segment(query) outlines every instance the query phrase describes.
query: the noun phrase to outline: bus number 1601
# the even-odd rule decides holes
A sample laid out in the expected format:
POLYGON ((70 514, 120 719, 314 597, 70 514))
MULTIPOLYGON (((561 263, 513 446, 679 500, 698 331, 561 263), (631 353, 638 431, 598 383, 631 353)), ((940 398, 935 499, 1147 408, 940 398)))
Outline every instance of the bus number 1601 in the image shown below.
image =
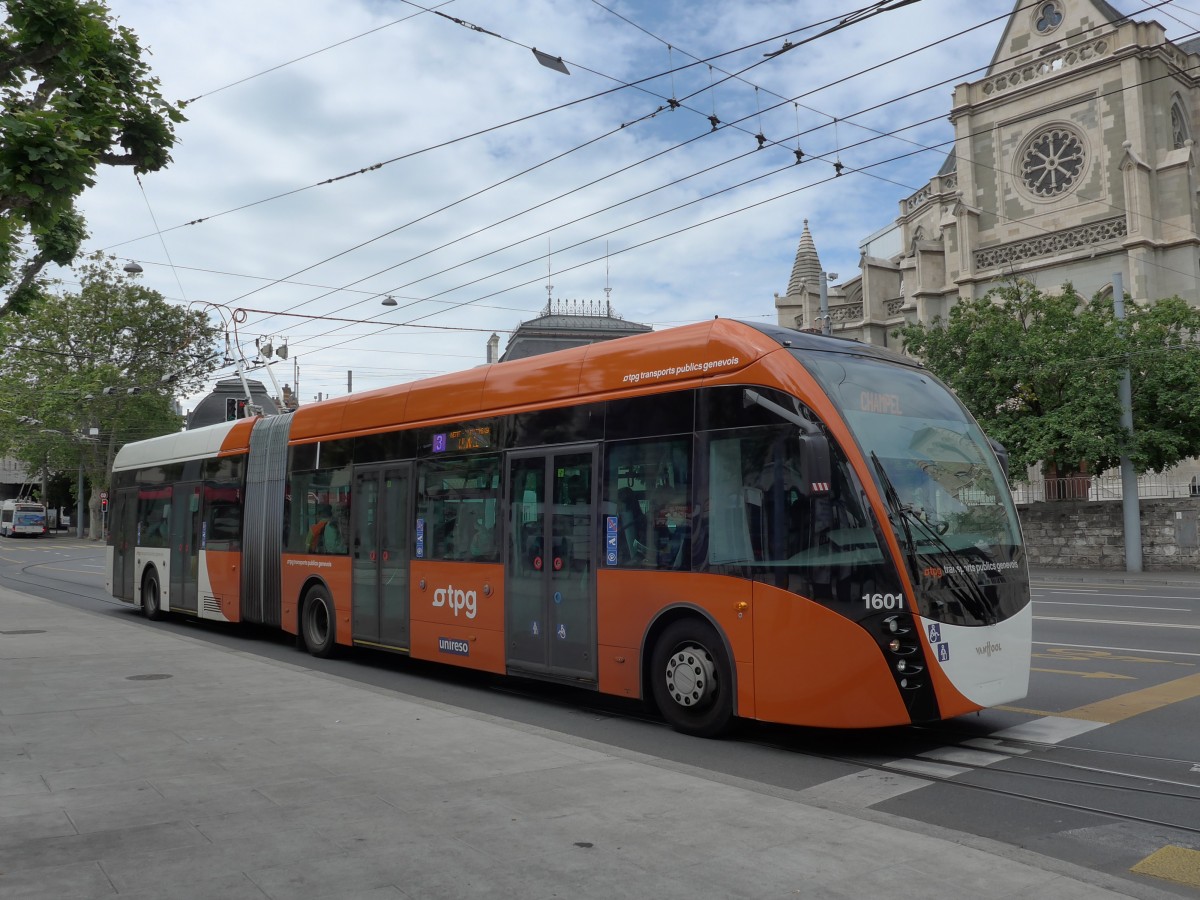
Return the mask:
POLYGON ((905 608, 904 594, 880 593, 869 593, 863 595, 862 599, 867 609, 876 611, 885 610, 901 610, 905 608))

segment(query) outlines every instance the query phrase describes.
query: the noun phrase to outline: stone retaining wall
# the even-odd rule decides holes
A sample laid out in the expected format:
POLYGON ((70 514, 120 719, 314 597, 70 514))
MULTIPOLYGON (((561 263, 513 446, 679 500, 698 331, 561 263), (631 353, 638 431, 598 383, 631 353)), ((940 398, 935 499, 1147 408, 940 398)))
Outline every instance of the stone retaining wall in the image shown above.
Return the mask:
MULTIPOLYGON (((1018 504, 1030 566, 1125 569, 1125 554, 1122 503, 1118 501, 1062 501, 1018 504)), ((1200 570, 1200 498, 1141 500, 1140 507, 1144 570, 1200 570)))

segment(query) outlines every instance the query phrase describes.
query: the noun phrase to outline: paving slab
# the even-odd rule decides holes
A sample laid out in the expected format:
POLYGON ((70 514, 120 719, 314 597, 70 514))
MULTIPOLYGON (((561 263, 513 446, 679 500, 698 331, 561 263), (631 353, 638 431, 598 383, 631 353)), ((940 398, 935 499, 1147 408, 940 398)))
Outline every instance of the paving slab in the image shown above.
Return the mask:
POLYGON ((0 646, 0 898, 232 898, 407 898, 425 900, 510 896, 529 900, 722 897, 847 899, 868 896, 960 899, 1174 897, 1147 884, 1094 872, 1015 847, 863 808, 876 792, 835 782, 797 793, 366 685, 163 630, 143 628, 0 588, 0 632, 0 646))

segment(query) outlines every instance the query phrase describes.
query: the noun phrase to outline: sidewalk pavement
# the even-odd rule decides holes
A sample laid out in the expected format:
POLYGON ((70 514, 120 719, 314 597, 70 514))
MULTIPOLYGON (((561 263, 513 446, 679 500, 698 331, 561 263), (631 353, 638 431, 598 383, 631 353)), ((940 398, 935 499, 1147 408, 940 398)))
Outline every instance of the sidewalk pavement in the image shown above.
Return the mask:
POLYGON ((7 898, 377 898, 604 898, 843 898, 1086 900, 1176 897, 1148 884, 1108 876, 1004 844, 865 809, 858 809, 399 694, 0 588, 0 897, 7 898))

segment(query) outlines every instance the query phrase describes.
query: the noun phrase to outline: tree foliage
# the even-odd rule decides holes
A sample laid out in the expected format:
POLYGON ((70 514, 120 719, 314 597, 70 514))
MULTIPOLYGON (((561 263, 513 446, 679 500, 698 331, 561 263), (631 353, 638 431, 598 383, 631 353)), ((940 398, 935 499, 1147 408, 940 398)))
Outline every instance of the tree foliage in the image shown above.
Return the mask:
POLYGON ((75 199, 93 183, 98 165, 131 166, 138 174, 162 169, 170 160, 169 152, 175 142, 174 125, 184 121, 180 108, 163 100, 134 33, 111 18, 101 0, 4 0, 0 5, 6 15, 0 26, 0 286, 0 315, 25 308, 45 287, 37 278, 46 264, 71 265, 86 235, 84 220, 75 207, 75 199))
POLYGON ((1144 307, 1127 302, 1124 325, 1116 319, 1111 298, 1096 297, 1086 303, 1069 284, 1058 294, 1044 294, 1025 281, 992 290, 984 298, 961 302, 951 310, 948 320, 911 324, 898 331, 909 350, 952 387, 990 435, 1007 447, 1015 473, 1040 463, 1060 476, 1082 471, 1097 473, 1116 466, 1126 451, 1139 472, 1163 470, 1200 453, 1200 311, 1178 298, 1165 299, 1144 307), (1132 374, 1134 441, 1129 443, 1120 424, 1119 380, 1127 364, 1132 374))
POLYGON ((44 467, 73 473, 82 462, 93 488, 107 487, 115 452, 127 442, 180 430, 182 422, 174 407, 174 396, 196 392, 218 364, 215 352, 216 330, 202 312, 185 310, 120 272, 115 259, 96 256, 77 270, 81 281, 80 293, 38 298, 27 311, 0 320, 0 449, 20 458, 35 472, 44 467))

